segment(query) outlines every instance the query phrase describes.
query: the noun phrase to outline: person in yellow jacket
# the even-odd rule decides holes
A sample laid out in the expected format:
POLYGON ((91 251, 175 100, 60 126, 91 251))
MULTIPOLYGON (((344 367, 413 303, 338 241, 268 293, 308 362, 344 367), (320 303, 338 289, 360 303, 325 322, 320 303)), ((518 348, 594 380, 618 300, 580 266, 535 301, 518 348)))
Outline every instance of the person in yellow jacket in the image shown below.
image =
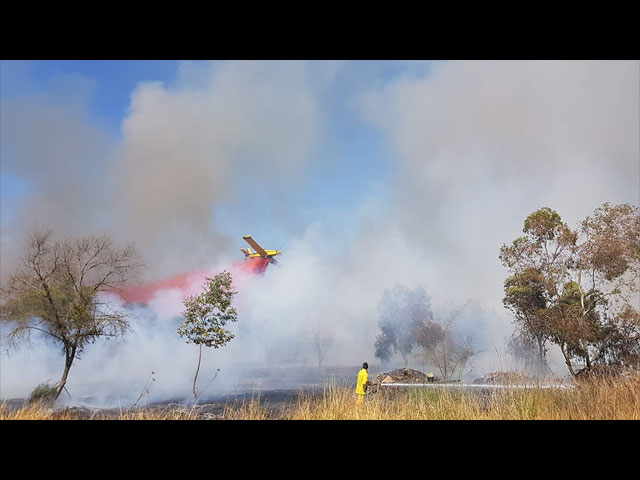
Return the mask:
POLYGON ((359 371, 357 380, 356 391, 357 397, 359 401, 363 400, 367 390, 367 386, 369 385, 368 378, 368 363, 364 362, 361 370, 359 371))

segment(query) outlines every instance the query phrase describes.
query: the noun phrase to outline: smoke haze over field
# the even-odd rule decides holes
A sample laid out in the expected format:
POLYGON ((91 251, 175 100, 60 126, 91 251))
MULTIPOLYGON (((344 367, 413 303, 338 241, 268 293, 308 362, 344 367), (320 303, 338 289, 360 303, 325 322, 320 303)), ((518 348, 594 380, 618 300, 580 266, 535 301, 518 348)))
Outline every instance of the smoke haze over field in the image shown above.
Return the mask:
MULTIPOLYGON (((501 302, 506 273, 498 259, 499 247, 520 235, 525 216, 544 205, 555 209, 572 228, 604 202, 640 204, 639 99, 640 61, 268 62, 179 62, 174 76, 160 80, 144 77, 131 90, 116 133, 104 127, 91 102, 109 85, 87 74, 58 73, 46 81, 32 79, 25 64, 3 61, 1 118, 2 218, 2 281, 9 274, 25 238, 36 223, 51 226, 59 237, 107 232, 118 243, 133 242, 146 263, 145 283, 196 270, 222 271, 241 259, 242 235, 250 234, 266 248, 282 249, 281 268, 269 267, 264 277, 239 276, 238 322, 231 327, 236 336, 224 349, 204 351, 205 369, 222 368, 216 384, 234 386, 234 365, 256 363, 265 365, 286 359, 313 366, 312 328, 321 328, 335 337, 325 365, 373 363, 379 301, 384 291, 399 283, 411 288, 424 284, 434 309, 443 315, 471 299, 458 323, 483 352, 473 364, 477 376, 504 364, 495 356, 514 327, 501 302), (21 92, 17 85, 31 85, 31 90, 21 92)), ((175 333, 182 308, 180 291, 163 290, 148 306, 127 307, 136 333, 124 343, 98 341, 71 370, 68 388, 73 395, 137 395, 152 370, 156 372, 155 395, 189 393, 198 351, 175 333)), ((36 384, 59 379, 63 362, 55 348, 23 348, 2 354, 1 397, 27 395, 36 384)))

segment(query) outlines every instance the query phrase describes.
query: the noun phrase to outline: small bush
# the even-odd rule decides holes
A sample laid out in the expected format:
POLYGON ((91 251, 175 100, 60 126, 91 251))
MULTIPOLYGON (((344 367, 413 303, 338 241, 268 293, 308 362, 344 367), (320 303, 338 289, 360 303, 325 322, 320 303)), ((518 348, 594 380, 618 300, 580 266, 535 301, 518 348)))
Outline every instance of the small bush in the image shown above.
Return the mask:
POLYGON ((55 384, 43 383, 35 387, 35 388, 31 393, 28 399, 28 403, 33 403, 50 404, 54 402, 56 397, 56 390, 57 388, 55 384))

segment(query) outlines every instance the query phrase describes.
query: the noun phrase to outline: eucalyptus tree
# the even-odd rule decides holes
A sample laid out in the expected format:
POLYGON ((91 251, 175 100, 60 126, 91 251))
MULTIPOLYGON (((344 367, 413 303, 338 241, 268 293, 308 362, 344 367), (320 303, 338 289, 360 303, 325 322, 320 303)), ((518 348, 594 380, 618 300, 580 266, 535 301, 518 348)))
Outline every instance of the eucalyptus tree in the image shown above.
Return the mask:
POLYGON ((512 274, 504 282, 505 294, 502 304, 514 314, 515 322, 520 334, 519 338, 523 345, 533 350, 537 359, 535 369, 538 374, 542 374, 546 367, 546 344, 552 333, 548 311, 557 299, 558 292, 569 279, 568 267, 578 234, 569 228, 557 212, 546 206, 530 214, 524 221, 523 236, 518 237, 509 245, 501 246, 499 258, 512 274))
POLYGON ((605 203, 579 224, 578 239, 569 267, 573 279, 565 285, 557 303, 550 313, 555 322, 554 340, 560 347, 570 372, 575 375, 582 372, 591 372, 603 367, 615 371, 621 368, 640 369, 640 315, 638 311, 640 287, 640 216, 638 208, 629 204, 613 205, 605 203))
POLYGON ((540 360, 546 351, 545 342, 550 341, 559 346, 570 373, 574 376, 603 367, 640 367, 640 315, 635 307, 638 301, 640 264, 640 216, 637 208, 628 204, 616 205, 604 203, 573 230, 563 223, 558 213, 546 207, 535 211, 525 221, 524 235, 501 248, 499 257, 512 274, 506 279, 504 303, 513 313, 523 338, 537 344, 540 360))

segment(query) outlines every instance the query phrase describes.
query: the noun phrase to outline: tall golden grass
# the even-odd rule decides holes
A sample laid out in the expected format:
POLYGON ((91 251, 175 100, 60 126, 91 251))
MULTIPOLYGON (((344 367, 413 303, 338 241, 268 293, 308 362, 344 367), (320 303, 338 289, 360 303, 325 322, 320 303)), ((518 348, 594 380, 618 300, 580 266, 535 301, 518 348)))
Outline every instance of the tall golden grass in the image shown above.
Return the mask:
MULTIPOLYGON (((573 389, 555 389, 538 387, 481 391, 455 388, 433 388, 383 389, 367 396, 363 402, 358 402, 352 388, 328 385, 322 393, 314 396, 300 392, 296 403, 275 407, 259 396, 243 402, 228 404, 217 418, 233 420, 264 420, 268 419, 287 420, 636 420, 640 419, 640 375, 631 378, 595 379, 578 383, 573 389)), ((0 408, 0 420, 71 420, 78 418, 70 411, 65 410, 55 411, 38 405, 26 406, 20 409, 9 409, 4 403, 0 408)), ((191 409, 164 408, 151 410, 141 409, 122 411, 108 418, 118 420, 187 420, 203 418, 191 409)), ((105 419, 103 414, 95 414, 91 419, 105 419)))
POLYGON ((601 380, 582 383, 571 389, 555 389, 535 387, 524 389, 498 389, 481 392, 454 388, 393 390, 384 390, 368 397, 361 404, 353 398, 353 392, 344 389, 325 392, 321 401, 301 397, 290 418, 305 420, 336 420, 343 419, 366 420, 579 420, 601 419, 612 420, 618 419, 635 420, 640 419, 640 377, 632 380, 616 381, 601 380))

